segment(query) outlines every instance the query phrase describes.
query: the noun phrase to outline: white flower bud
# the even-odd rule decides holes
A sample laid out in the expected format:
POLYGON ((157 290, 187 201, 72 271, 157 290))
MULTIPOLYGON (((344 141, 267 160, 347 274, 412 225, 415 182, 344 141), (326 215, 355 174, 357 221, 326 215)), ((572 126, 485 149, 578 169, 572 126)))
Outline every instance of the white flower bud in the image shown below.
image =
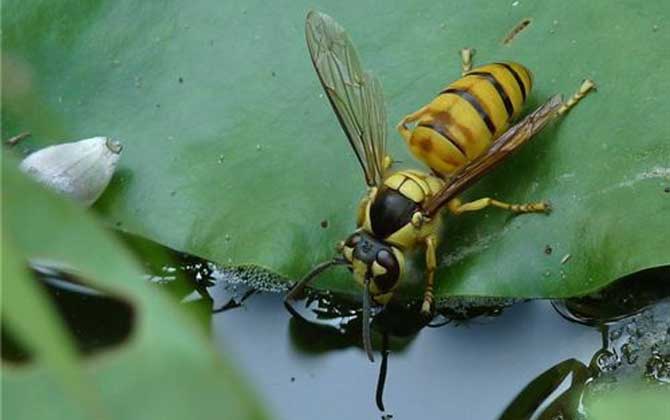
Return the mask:
POLYGON ((88 206, 92 205, 104 191, 112 177, 123 146, 117 141, 104 137, 95 137, 75 142, 55 145, 40 150, 30 155, 21 162, 20 168, 41 183, 61 194, 88 206))

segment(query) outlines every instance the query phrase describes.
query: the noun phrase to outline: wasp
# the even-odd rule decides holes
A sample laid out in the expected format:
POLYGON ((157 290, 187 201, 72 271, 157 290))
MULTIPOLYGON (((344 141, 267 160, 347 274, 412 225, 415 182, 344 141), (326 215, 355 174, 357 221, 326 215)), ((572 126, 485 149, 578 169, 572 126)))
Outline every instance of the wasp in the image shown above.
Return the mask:
POLYGON ((306 40, 311 60, 320 82, 361 167, 368 189, 358 207, 356 230, 338 245, 338 256, 313 268, 286 296, 287 301, 298 296, 307 284, 328 268, 335 265, 346 265, 353 273, 354 280, 363 288, 363 344, 369 359, 373 361, 370 339, 370 307, 372 303, 386 304, 403 278, 407 255, 421 246, 425 250, 426 279, 421 312, 428 315, 432 313, 434 279, 438 238, 442 223, 441 212, 445 208, 456 215, 493 206, 516 213, 545 213, 551 210, 547 202, 512 204, 486 197, 467 203, 460 202, 458 195, 505 160, 538 133, 554 118, 564 114, 596 86, 586 79, 577 92, 566 102, 557 94, 512 126, 520 114, 534 82, 531 72, 521 64, 508 62, 494 63, 472 69, 473 50, 461 50, 462 77, 447 86, 432 102, 402 119, 397 128, 414 157, 426 164, 431 171, 408 169, 392 171, 393 161, 387 151, 387 119, 381 83, 374 74, 363 69, 354 45, 345 31, 333 18, 312 10, 306 16, 306 40))

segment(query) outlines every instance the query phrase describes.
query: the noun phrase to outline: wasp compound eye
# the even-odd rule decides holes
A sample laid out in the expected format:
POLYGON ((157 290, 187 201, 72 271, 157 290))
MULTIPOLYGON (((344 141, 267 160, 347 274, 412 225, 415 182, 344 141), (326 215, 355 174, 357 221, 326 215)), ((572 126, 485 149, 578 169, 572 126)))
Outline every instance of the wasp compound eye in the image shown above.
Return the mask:
POLYGON ((386 292, 392 289, 398 281, 400 272, 400 267, 398 261, 391 251, 383 249, 376 254, 376 263, 383 268, 380 274, 374 277, 374 281, 378 289, 382 292, 386 292))

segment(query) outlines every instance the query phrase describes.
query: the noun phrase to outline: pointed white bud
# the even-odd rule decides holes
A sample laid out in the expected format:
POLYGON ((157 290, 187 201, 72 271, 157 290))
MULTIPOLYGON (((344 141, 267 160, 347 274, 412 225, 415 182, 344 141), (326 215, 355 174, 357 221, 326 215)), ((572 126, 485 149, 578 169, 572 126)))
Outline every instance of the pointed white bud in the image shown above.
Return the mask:
POLYGON ((21 162, 20 168, 41 183, 61 194, 88 206, 92 205, 104 191, 111 179, 119 159, 122 146, 118 141, 105 137, 95 137, 79 141, 49 146, 30 155, 21 162))

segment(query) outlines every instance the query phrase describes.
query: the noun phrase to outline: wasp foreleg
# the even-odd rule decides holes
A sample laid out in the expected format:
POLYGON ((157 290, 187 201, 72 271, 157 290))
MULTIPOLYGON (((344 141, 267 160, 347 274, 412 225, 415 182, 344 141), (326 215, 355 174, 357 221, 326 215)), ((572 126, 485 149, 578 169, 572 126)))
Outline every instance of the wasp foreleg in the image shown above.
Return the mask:
POLYGON ((460 50, 461 63, 462 75, 463 76, 472 69, 473 63, 473 57, 475 53, 475 50, 471 48, 464 48, 460 50))
POLYGON ((426 269, 427 275, 423 301, 421 309, 421 313, 427 316, 431 314, 432 310, 434 297, 433 293, 434 283, 434 273, 437 265, 436 260, 436 238, 434 235, 430 235, 425 239, 426 251, 426 269))
POLYGON ((577 92, 572 95, 557 111, 558 115, 563 115, 569 111, 572 108, 582 99, 589 93, 593 90, 596 90, 596 86, 594 82, 589 79, 585 79, 582 83, 580 87, 577 92))
POLYGON ((551 205, 547 202, 540 202, 520 204, 512 204, 503 202, 487 197, 463 204, 459 199, 451 200, 448 204, 448 208, 453 214, 458 215, 464 212, 481 210, 490 206, 501 208, 516 213, 529 213, 533 212, 548 213, 551 211, 551 205))

